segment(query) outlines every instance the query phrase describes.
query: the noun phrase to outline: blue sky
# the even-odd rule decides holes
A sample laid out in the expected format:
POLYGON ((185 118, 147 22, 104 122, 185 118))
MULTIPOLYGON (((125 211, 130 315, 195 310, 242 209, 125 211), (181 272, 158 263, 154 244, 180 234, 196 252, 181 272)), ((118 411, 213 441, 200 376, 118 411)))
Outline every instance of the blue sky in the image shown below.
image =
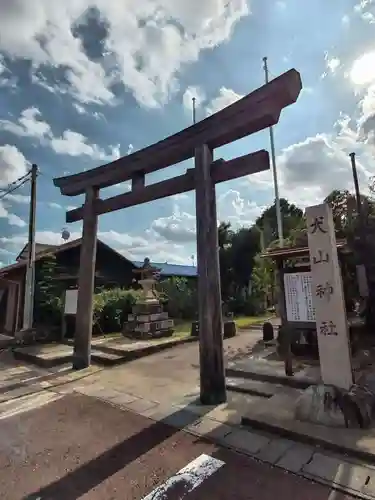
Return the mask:
MULTIPOLYGON (((0 188, 4 188, 27 171, 31 163, 38 163, 37 242, 59 243, 67 209, 83 203, 81 198, 62 197, 52 183, 52 178, 95 167, 153 143, 191 124, 191 97, 197 98, 197 119, 203 119, 264 83, 262 57, 268 55, 271 78, 293 67, 301 73, 304 88, 297 103, 284 111, 275 129, 280 195, 303 207, 319 202, 334 188, 352 188, 348 152, 357 151, 361 186, 366 191, 369 178, 374 174, 373 159, 375 140, 375 0, 317 0, 310 2, 295 0, 119 0, 68 0, 58 3, 45 0, 9 2, 0 0, 0 188)), ((140 260, 147 256, 156 261, 190 263, 196 252, 195 239, 194 195, 190 193, 102 216, 99 225, 99 237, 129 257, 140 260)), ((235 226, 250 226, 263 209, 274 201, 271 171, 219 185, 217 189, 219 220, 228 220, 235 226)), ((28 198, 29 184, 0 200, 0 263, 11 263, 27 239, 28 198)), ((230 158, 269 146, 268 132, 264 131, 215 152, 216 157, 230 158)), ((189 162, 150 175, 150 182, 182 173, 189 162)), ((129 188, 126 184, 105 189, 101 195, 111 196, 129 188)), ((69 225, 72 239, 80 236, 80 224, 69 225)))

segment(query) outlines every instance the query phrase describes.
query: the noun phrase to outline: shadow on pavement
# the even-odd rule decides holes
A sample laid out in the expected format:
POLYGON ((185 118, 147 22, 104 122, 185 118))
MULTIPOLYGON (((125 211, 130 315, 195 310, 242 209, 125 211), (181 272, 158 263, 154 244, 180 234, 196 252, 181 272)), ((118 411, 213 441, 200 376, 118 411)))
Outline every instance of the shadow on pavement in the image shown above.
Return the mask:
POLYGON ((191 424, 212 410, 213 406, 201 407, 200 416, 188 410, 190 406, 200 405, 199 400, 194 400, 186 406, 170 415, 163 420, 154 423, 145 429, 111 448, 92 460, 45 487, 24 498, 23 500, 51 499, 56 500, 74 500, 79 498, 134 461, 175 434, 184 429, 173 427, 167 423, 170 418, 181 419, 181 428, 191 424))

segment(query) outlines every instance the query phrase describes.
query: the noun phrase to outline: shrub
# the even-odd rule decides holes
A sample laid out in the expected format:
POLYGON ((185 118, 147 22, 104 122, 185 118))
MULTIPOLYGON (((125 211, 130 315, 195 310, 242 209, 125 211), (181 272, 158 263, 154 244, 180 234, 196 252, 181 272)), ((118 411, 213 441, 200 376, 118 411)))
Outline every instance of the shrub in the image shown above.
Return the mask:
POLYGON ((179 319, 191 319, 196 317, 197 313, 197 290, 196 283, 190 282, 187 279, 179 277, 173 277, 158 283, 157 288, 160 294, 160 300, 166 310, 172 318, 179 319))
POLYGON ((114 288, 112 289, 102 290, 94 296, 94 323, 93 327, 94 333, 109 333, 121 331, 125 322, 127 321, 127 317, 131 312, 132 307, 135 303, 139 295, 139 292, 131 289, 127 290, 119 288, 114 288))
POLYGON ((34 313, 34 325, 44 325, 57 326, 61 325, 63 302, 62 298, 63 294, 63 288, 60 281, 56 279, 57 275, 56 256, 48 256, 37 263, 35 273, 34 313))

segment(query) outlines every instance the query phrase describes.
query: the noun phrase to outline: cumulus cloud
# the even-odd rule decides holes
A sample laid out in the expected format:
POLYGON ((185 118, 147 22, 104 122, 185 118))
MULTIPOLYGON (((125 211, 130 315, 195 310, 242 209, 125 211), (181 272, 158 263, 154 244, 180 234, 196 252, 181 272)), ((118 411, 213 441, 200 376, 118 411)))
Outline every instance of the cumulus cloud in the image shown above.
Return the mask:
POLYGON ((82 102, 108 103, 114 100, 113 85, 120 82, 131 91, 139 103, 145 106, 157 106, 166 101, 170 93, 178 88, 177 77, 183 66, 197 60, 201 51, 212 48, 229 39, 236 24, 242 18, 250 13, 247 0, 192 0, 188 2, 184 0, 124 0, 120 2, 113 0, 72 0, 56 5, 46 0, 35 0, 32 4, 27 0, 19 0, 15 2, 2 4, 0 50, 10 57, 31 60, 35 80, 55 91, 57 86, 69 92, 82 102), (45 68, 57 68, 65 74, 60 84, 50 85, 43 72, 45 68), (83 28, 88 25, 97 42, 95 58, 90 52, 83 28))
POLYGON ((22 153, 16 147, 12 145, 7 144, 0 147, 0 187, 3 187, 16 180, 20 177, 26 174, 28 167, 28 163, 26 159, 22 153))
POLYGON ((339 58, 334 56, 329 56, 331 55, 327 52, 326 52, 324 57, 327 70, 332 74, 335 74, 340 67, 341 66, 341 62, 339 58))
MULTIPOLYGON (((142 260, 147 256, 156 262, 163 262, 167 261, 171 263, 186 264, 189 260, 190 254, 182 244, 174 243, 163 238, 151 237, 151 232, 148 233, 147 238, 137 235, 133 235, 112 230, 98 232, 98 237, 113 248, 131 260, 142 260)), ((17 255, 22 247, 26 244, 28 237, 26 232, 6 237, 0 235, 0 247, 3 252, 13 256, 17 255)), ((36 232, 36 241, 43 244, 58 245, 64 243, 61 236, 61 231, 49 231, 44 230, 36 232)), ((77 231, 71 231, 69 242, 81 237, 81 232, 77 231)), ((0 218, 1 216, 1 206, 0 208, 0 218)))
POLYGON ((265 207, 258 204, 248 198, 249 194, 236 189, 230 189, 219 196, 217 201, 218 213, 218 221, 229 221, 234 227, 243 226, 249 227, 253 224, 257 218, 265 208, 265 207))
POLYGON ((172 215, 168 217, 164 217, 154 220, 151 226, 151 233, 167 240, 179 243, 195 242, 196 238, 196 222, 195 215, 186 212, 180 211, 178 207, 176 206, 172 215))
MULTIPOLYGON (((148 232, 151 237, 178 244, 193 244, 195 247, 196 239, 196 217, 194 209, 191 206, 192 199, 186 196, 183 198, 178 198, 173 209, 172 215, 154 220, 148 232), (182 208, 188 206, 190 210, 182 208)), ((217 196, 217 214, 218 224, 222 221, 229 221, 235 227, 245 226, 248 227, 252 225, 265 207, 259 205, 253 201, 247 198, 249 191, 248 189, 239 190, 235 189, 230 189, 218 195, 217 196)))
POLYGON ((111 161, 120 157, 120 146, 112 146, 110 152, 106 152, 97 145, 95 144, 89 144, 87 138, 81 134, 70 130, 63 131, 62 137, 58 138, 52 137, 49 143, 51 148, 58 154, 63 154, 73 156, 77 156, 86 155, 94 159, 97 159, 103 161, 111 161))
POLYGON ((5 130, 19 136, 30 137, 39 140, 40 144, 48 146, 54 150, 57 154, 63 154, 71 156, 88 156, 94 159, 102 161, 111 161, 120 157, 120 145, 110 146, 109 151, 106 151, 95 144, 90 144, 87 137, 80 133, 68 129, 64 131, 61 137, 54 136, 50 125, 42 119, 39 109, 32 107, 22 111, 20 116, 17 121, 4 120, 0 120, 0 130, 5 130))
POLYGON ((185 91, 182 98, 184 108, 190 112, 193 110, 193 98, 195 98, 195 105, 196 109, 200 108, 206 98, 204 90, 199 87, 195 86, 189 86, 185 91))
POLYGON ((219 91, 219 95, 213 99, 210 103, 206 108, 207 114, 211 114, 215 113, 232 104, 244 96, 239 94, 233 90, 225 87, 221 87, 219 91))

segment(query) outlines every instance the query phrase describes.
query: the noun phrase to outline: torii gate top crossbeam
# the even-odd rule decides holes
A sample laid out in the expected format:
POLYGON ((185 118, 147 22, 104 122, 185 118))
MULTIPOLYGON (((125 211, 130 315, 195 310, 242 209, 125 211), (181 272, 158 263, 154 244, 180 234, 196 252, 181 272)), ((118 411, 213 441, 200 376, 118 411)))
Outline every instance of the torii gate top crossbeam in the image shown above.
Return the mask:
POLYGON ((183 161, 194 156, 195 148, 205 143, 212 149, 219 147, 276 124, 283 108, 293 104, 297 99, 302 88, 302 82, 298 71, 291 69, 274 80, 249 94, 233 104, 195 124, 155 144, 105 165, 81 173, 54 179, 54 185, 60 188, 61 194, 71 196, 82 194, 90 187, 103 188, 132 179, 138 173, 147 174, 183 161))

